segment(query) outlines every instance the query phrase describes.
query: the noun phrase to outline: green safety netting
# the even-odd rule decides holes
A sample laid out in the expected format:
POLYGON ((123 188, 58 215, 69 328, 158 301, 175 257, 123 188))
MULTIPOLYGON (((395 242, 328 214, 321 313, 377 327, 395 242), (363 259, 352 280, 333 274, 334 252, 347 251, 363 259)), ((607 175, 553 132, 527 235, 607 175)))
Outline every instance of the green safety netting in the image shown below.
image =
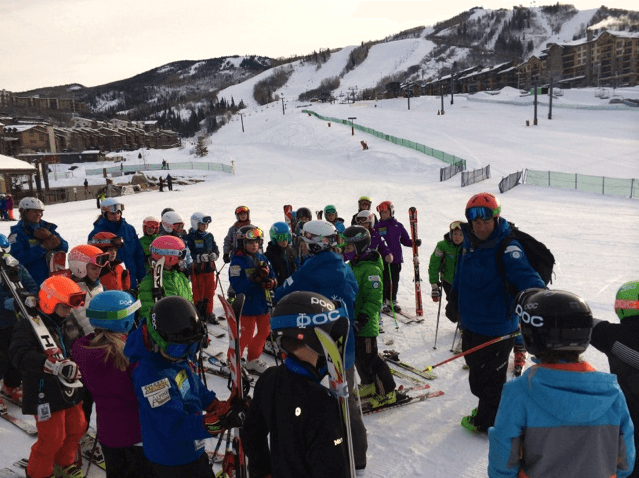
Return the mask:
POLYGON ((530 185, 568 189, 572 189, 587 192, 591 192, 608 195, 630 197, 639 197, 639 180, 635 179, 624 179, 568 173, 545 171, 526 170, 525 183, 530 185))

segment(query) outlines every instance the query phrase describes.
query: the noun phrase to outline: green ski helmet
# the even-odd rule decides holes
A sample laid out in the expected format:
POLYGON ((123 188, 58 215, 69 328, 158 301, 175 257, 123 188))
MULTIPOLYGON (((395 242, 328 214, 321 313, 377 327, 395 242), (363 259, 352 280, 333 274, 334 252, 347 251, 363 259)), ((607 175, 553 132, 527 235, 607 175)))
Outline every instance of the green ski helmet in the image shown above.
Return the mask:
POLYGON ((626 283, 621 286, 617 293, 614 308, 620 320, 628 317, 639 316, 639 281, 635 280, 626 283))

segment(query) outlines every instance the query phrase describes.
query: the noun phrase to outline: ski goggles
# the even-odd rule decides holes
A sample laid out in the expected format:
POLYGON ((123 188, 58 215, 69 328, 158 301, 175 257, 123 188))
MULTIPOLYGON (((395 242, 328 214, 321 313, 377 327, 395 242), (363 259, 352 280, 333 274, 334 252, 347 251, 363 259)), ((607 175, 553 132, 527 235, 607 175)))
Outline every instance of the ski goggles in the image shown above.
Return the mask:
POLYGON ((337 212, 335 208, 333 207, 327 207, 324 212, 328 215, 329 214, 336 214, 337 212))
POLYGON ((156 254, 162 256, 176 256, 181 260, 185 259, 187 253, 186 249, 164 249, 151 246, 149 251, 153 254, 156 254))
POLYGON ((478 206, 476 207, 472 207, 466 210, 465 214, 467 219, 471 222, 477 219, 488 220, 493 218, 493 210, 487 207, 478 206))
POLYGON ((184 228, 184 223, 175 223, 173 224, 172 225, 172 230, 174 231, 178 231, 178 232, 183 230, 184 228))
POLYGON ((90 242, 91 244, 103 249, 113 247, 117 249, 121 248, 124 244, 122 237, 106 238, 94 238, 90 242))
POLYGON ((198 340, 193 342, 181 343, 168 342, 164 351, 165 354, 175 359, 183 359, 196 354, 200 347, 200 340, 198 340))
POLYGON ((211 216, 205 216, 201 218, 200 218, 198 222, 199 223, 209 224, 213 221, 212 220, 211 216))
POLYGON ((357 217, 356 220, 357 224, 366 224, 370 222, 371 221, 370 217, 357 217))
POLYGON ((87 256, 88 261, 87 262, 95 265, 101 267, 103 267, 108 263, 109 259, 109 255, 108 253, 104 253, 91 257, 87 256))
POLYGON ((244 206, 241 206, 236 208, 235 213, 237 215, 241 213, 249 213, 249 211, 248 207, 244 206))
POLYGON ((455 221, 450 224, 449 229, 452 231, 457 230, 461 230, 461 221, 455 221))
POLYGON ((85 303, 86 293, 84 292, 80 292, 72 293, 67 295, 58 293, 53 289, 43 284, 41 289, 49 296, 56 299, 60 303, 69 307, 74 308, 78 308, 83 307, 85 303))
POLYGON ((103 320, 113 320, 115 321, 123 319, 134 313, 141 308, 141 304, 140 300, 136 300, 135 302, 124 309, 120 310, 112 311, 104 311, 92 310, 89 306, 89 308, 86 312, 88 318, 92 319, 103 320))
POLYGON ((291 240, 291 234, 292 233, 289 232, 285 233, 275 233, 271 235, 271 239, 276 241, 277 242, 290 242, 291 240))
POLYGON ((251 241, 252 240, 256 241, 257 240, 263 239, 263 232, 261 229, 257 228, 256 229, 252 229, 248 231, 244 234, 245 238, 245 240, 251 241))
POLYGON ((101 209, 106 212, 116 213, 118 212, 122 213, 125 209, 124 204, 117 203, 111 205, 101 206, 101 209))
POLYGON ((146 227, 149 227, 157 230, 160 226, 160 222, 158 221, 148 221, 143 224, 145 228, 146 227))

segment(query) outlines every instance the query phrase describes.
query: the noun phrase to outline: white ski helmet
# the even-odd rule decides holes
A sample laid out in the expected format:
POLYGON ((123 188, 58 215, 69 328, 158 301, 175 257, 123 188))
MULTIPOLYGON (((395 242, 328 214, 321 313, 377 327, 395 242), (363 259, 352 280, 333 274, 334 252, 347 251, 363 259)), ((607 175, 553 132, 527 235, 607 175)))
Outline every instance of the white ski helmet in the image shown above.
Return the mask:
POLYGON ((191 222, 191 226, 194 230, 198 230, 199 226, 200 223, 209 224, 213 221, 212 220, 211 216, 205 215, 204 213, 200 212, 194 212, 191 216, 190 220, 191 222))
POLYGON ((368 224, 368 227, 371 228, 373 227, 375 220, 374 213, 369 210, 363 210, 358 212, 356 216, 356 221, 357 225, 361 225, 368 224))
POLYGON ((309 252, 315 254, 328 249, 337 245, 337 231, 334 225, 329 222, 321 220, 315 220, 304 223, 302 230, 301 238, 308 246, 309 252))
POLYGON ((44 204, 38 199, 34 197, 24 197, 19 203, 18 209, 21 214, 29 210, 34 209, 44 211, 45 209, 44 204))
POLYGON ((109 212, 113 213, 118 212, 123 212, 125 208, 124 204, 117 198, 106 198, 100 202, 100 206, 102 214, 106 219, 106 213, 109 212))
POLYGON ((169 211, 164 213, 162 217, 162 227, 166 233, 172 233, 175 229, 175 225, 181 224, 183 229, 184 223, 184 219, 182 215, 174 211, 169 211))

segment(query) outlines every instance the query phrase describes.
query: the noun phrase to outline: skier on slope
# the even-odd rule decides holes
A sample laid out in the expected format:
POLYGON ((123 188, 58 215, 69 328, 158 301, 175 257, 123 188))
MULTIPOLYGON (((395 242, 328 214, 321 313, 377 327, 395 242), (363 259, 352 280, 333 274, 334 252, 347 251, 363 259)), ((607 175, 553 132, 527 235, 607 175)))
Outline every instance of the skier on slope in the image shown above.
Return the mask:
POLYGON ((153 290, 154 285, 152 272, 147 275, 144 280, 140 283, 138 296, 142 305, 140 309, 139 316, 143 319, 148 318, 152 307, 156 300, 154 293, 159 293, 161 297, 176 296, 180 296, 192 302, 193 298, 189 280, 180 270, 180 262, 185 258, 185 243, 179 238, 168 235, 157 237, 151 244, 150 248, 152 260, 157 261, 164 257, 165 260, 162 273, 162 290, 158 291, 153 290))
POLYGON ((354 323, 355 341, 355 362, 362 384, 356 389, 355 394, 368 401, 373 408, 396 403, 398 399, 405 398, 396 391, 396 385, 387 363, 379 356, 377 344, 377 337, 379 333, 379 316, 383 300, 383 285, 382 280, 383 262, 378 251, 370 249, 370 234, 363 226, 350 226, 344 232, 343 236, 345 244, 344 251, 344 258, 353 271, 359 287, 354 307, 355 319, 354 323))
MULTIPOLYGON (((625 396, 628 407, 634 426, 634 437, 635 447, 639 442, 639 389, 637 385, 639 381, 639 325, 639 281, 626 282, 618 289, 614 305, 614 309, 621 323, 613 323, 603 320, 594 319, 594 325, 590 343, 594 347, 608 356, 610 372, 616 375, 619 385, 625 396)), ((634 470, 629 476, 633 478, 639 477, 639 467, 635 466, 634 470)))
POLYGON ((313 478, 349 478, 347 441, 344 433, 343 420, 338 411, 335 400, 320 383, 327 371, 323 348, 315 333, 315 327, 320 328, 336 339, 337 330, 348 328, 346 310, 336 308, 335 304, 327 298, 317 293, 299 291, 288 294, 274 307, 271 325, 278 346, 287 354, 283 364, 269 369, 258 380, 241 434, 249 465, 250 477, 261 478, 269 477, 288 478, 308 477, 313 478), (300 315, 311 318, 320 313, 324 319, 322 325, 315 326, 312 319, 309 326, 299 327, 297 322, 300 315), (326 314, 341 311, 341 316, 333 321, 325 321, 326 314))
MULTIPOLYGON (((384 303, 383 312, 387 313, 391 311, 391 304, 393 309, 400 312, 401 308, 397 301, 397 291, 399 284, 399 278, 403 262, 402 245, 408 247, 412 247, 413 243, 408 232, 403 225, 396 220, 394 216, 394 207, 391 201, 384 201, 377 206, 377 210, 380 215, 380 221, 376 223, 373 228, 380 236, 382 240, 387 246, 390 252, 384 259, 387 263, 384 268, 384 303)), ((415 244, 418 248, 421 244, 421 239, 417 239, 415 244)))
POLYGON ((119 198, 108 198, 101 202, 101 215, 94 223, 94 228, 89 234, 88 238, 89 242, 98 232, 109 232, 122 239, 123 243, 117 252, 117 257, 124 262, 130 275, 131 289, 137 289, 139 282, 146 276, 145 259, 144 253, 136 231, 134 227, 126 222, 122 215, 124 209, 124 205, 119 198))
MULTIPOLYGON (((349 313, 349 319, 352 328, 354 321, 354 305, 358 290, 358 284, 350 267, 344 263, 342 256, 335 252, 337 245, 337 231, 333 225, 325 221, 315 221, 307 222, 301 232, 300 238, 308 247, 309 257, 295 273, 276 289, 274 296, 276 303, 288 294, 295 291, 309 291, 316 292, 332 299, 344 302, 349 313)), ((356 469, 365 470, 367 445, 366 429, 363 423, 361 412, 353 394, 355 379, 354 373, 355 355, 354 335, 351 329, 346 346, 346 360, 344 366, 348 382, 349 394, 348 404, 350 413, 356 469)))
POLYGON ((152 474, 149 463, 143 453, 142 446, 135 446, 142 442, 138 405, 130 374, 133 369, 123 351, 127 335, 133 327, 135 319, 135 312, 141 304, 125 291, 104 291, 93 298, 86 311, 91 326, 96 331, 75 341, 72 348, 73 356, 81 371, 83 382, 95 401, 96 409, 97 437, 101 446, 109 476, 116 476, 120 478, 151 478, 152 474))
POLYGON ((151 463, 155 478, 187 477, 192 478, 214 478, 205 449, 205 439, 222 433, 225 428, 242 425, 238 415, 243 411, 233 408, 234 396, 224 402, 217 399, 215 393, 208 390, 191 368, 188 359, 195 357, 206 333, 193 304, 183 297, 166 297, 155 303, 146 321, 129 335, 124 351, 133 367, 132 378, 138 401, 144 453, 151 463))
POLYGON ((219 256, 219 250, 212 233, 207 231, 208 227, 212 220, 210 216, 200 212, 196 212, 191 215, 191 228, 184 238, 185 243, 190 252, 193 262, 190 276, 192 284, 194 302, 202 317, 212 323, 217 323, 217 319, 213 313, 216 284, 215 277, 216 267, 215 262, 219 256))
MULTIPOLYGON (((236 221, 228 230, 223 242, 223 261, 227 264, 231 262, 231 258, 237 248, 237 234, 240 228, 251 224, 250 215, 250 209, 246 206, 238 206, 235 210, 236 221)), ((230 284, 227 290, 227 298, 231 304, 235 296, 235 292, 230 284)))
POLYGON ((23 319, 19 320, 14 330, 10 351, 12 361, 23 373, 23 391, 22 412, 26 415, 36 415, 37 440, 31 448, 26 474, 28 478, 71 477, 82 477, 82 473, 75 463, 78 444, 88 426, 82 407, 83 387, 71 388, 61 386, 59 377, 74 382, 81 377, 76 363, 70 359, 71 345, 81 335, 81 330, 71 313, 72 309, 84 305, 85 293, 70 278, 60 275, 47 278, 40 286, 37 309, 43 325, 47 328, 51 338, 64 358, 60 359, 53 355, 46 354, 29 320, 23 319))
MULTIPOLYGON (((516 332, 519 325, 514 312, 514 297, 504 283, 497 264, 497 251, 501 241, 512 232, 509 223, 501 215, 501 204, 493 194, 480 193, 471 197, 466 205, 465 215, 468 223, 462 224, 464 239, 454 278, 453 286, 446 308, 446 316, 453 321, 459 320, 462 329, 462 349, 465 351, 495 338, 516 332)), ((469 368, 469 382, 471 391, 479 400, 476 414, 465 416, 461 422, 463 428, 476 433, 484 433, 493 425, 499 404, 503 385, 506 381, 508 359, 514 344, 514 339, 506 339, 464 357, 469 368)), ((545 283, 529 263, 519 243, 514 239, 503 253, 503 263, 508 281, 521 291, 532 287, 545 288, 545 283)))
POLYGON ((247 348, 247 362, 245 366, 247 370, 261 373, 265 371, 268 366, 265 362, 259 359, 270 331, 269 322, 269 305, 271 292, 277 285, 275 274, 267 258, 259 252, 263 241, 263 231, 252 224, 240 228, 236 236, 237 248, 231 260, 229 271, 229 281, 236 294, 245 294, 245 299, 240 324, 241 329, 240 338, 240 355, 247 348))
POLYGON ((545 477, 579 478, 584 477, 628 477, 635 463, 635 447, 632 422, 624 396, 614 375, 597 371, 579 356, 587 349, 591 337, 593 322, 591 310, 584 300, 573 293, 557 290, 531 289, 518 293, 515 310, 519 320, 526 349, 536 357, 536 364, 525 372, 523 376, 504 384, 495 424, 489 431, 488 478, 545 477))
POLYGON ((42 219, 45 208, 44 204, 38 199, 33 197, 24 197, 19 204, 20 221, 10 228, 9 240, 12 254, 29 272, 35 282, 39 285, 49 276, 48 254, 57 251, 68 252, 68 244, 57 231, 57 226, 42 219))

